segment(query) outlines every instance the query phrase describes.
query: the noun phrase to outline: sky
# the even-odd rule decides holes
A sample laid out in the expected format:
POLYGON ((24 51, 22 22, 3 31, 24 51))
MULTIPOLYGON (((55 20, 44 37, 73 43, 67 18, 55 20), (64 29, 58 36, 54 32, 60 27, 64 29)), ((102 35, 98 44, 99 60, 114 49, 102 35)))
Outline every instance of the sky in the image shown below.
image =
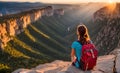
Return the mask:
POLYGON ((0 0, 1 1, 8 1, 13 2, 11 1, 18 2, 37 2, 50 3, 75 3, 88 2, 120 2, 120 0, 0 0))

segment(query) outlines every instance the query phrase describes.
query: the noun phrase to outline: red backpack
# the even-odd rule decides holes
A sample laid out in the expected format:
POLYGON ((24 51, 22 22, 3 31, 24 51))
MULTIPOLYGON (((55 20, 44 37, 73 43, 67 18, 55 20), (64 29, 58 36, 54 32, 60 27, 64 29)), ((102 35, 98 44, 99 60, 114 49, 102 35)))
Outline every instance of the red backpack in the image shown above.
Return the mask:
POLYGON ((94 44, 85 44, 87 45, 83 45, 82 48, 82 54, 80 62, 80 68, 83 70, 89 70, 93 69, 96 64, 98 53, 97 49, 95 48, 94 44))

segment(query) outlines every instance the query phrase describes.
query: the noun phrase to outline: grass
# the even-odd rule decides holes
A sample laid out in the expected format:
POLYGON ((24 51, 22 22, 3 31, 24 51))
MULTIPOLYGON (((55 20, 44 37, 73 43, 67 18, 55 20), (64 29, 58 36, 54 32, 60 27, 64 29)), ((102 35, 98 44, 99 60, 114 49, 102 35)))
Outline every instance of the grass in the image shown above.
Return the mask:
POLYGON ((63 27, 66 25, 64 25, 57 20, 55 20, 55 17, 49 17, 49 20, 48 17, 43 17, 43 19, 41 19, 29 25, 28 28, 24 29, 24 33, 23 31, 20 35, 13 37, 13 40, 9 42, 3 51, 1 51, 0 57, 2 57, 2 59, 0 61, 0 68, 1 66, 0 72, 4 72, 9 73, 15 70, 15 69, 22 68, 31 68, 43 63, 50 62, 54 60, 69 60, 68 48, 66 46, 68 42, 67 41, 63 36, 63 31, 66 35, 66 32, 64 32, 66 27, 63 27), (54 21, 56 22, 51 22, 54 21), (63 28, 58 28, 61 27, 63 28), (57 32, 56 30, 57 28, 57 32))

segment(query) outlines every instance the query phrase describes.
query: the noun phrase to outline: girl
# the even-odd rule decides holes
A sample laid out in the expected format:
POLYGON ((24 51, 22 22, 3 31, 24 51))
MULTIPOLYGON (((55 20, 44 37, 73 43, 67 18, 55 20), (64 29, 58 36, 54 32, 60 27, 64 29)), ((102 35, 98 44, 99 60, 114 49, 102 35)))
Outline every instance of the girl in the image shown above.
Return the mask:
POLYGON ((88 34, 88 31, 85 25, 81 24, 83 25, 78 25, 77 30, 77 34, 78 40, 73 42, 71 46, 72 50, 71 51, 71 60, 73 65, 78 68, 80 67, 80 63, 79 65, 81 56, 82 45, 89 43, 90 43, 90 38, 88 34))

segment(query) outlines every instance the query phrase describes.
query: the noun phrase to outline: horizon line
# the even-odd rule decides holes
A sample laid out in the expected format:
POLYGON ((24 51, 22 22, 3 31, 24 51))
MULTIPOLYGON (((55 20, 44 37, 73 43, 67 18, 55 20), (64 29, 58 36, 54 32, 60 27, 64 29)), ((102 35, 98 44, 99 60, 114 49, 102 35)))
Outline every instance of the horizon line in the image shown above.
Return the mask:
MULTIPOLYGON (((79 2, 69 3, 71 2, 65 3, 59 3, 55 2, 51 3, 45 2, 37 2, 39 1, 34 2, 24 1, 0 1, 1 2, 12 2, 25 3, 25 2, 32 3, 37 3, 50 4, 74 4, 87 3, 110 3, 108 2, 102 2, 98 1, 98 2, 93 1, 89 2, 79 2)), ((116 3, 120 3, 120 2, 113 2, 116 3)))

